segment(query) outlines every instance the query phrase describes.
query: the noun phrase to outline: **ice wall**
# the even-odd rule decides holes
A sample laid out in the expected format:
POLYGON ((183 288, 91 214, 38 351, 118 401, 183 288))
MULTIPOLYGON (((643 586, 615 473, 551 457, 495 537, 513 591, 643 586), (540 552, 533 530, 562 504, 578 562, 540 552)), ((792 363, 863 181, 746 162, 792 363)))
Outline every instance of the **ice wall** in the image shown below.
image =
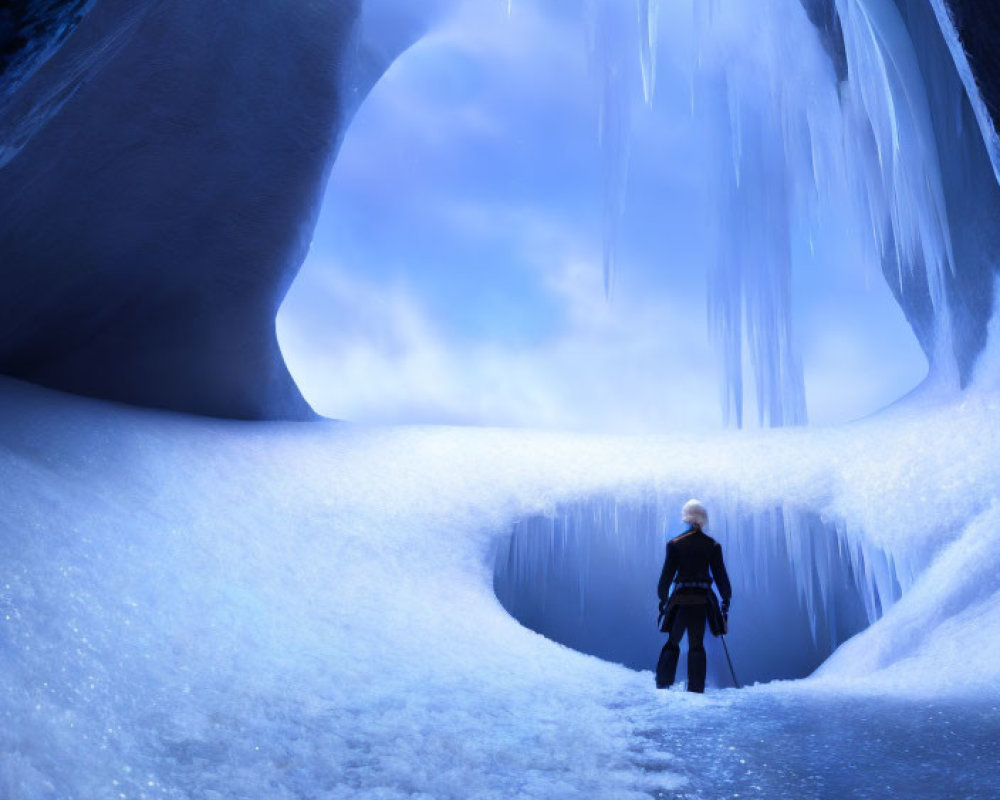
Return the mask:
POLYGON ((205 4, 183 0, 147 5, 103 0, 82 21, 60 50, 18 90, 0 118, 0 136, 6 137, 24 119, 34 119, 33 105, 56 93, 63 105, 36 130, 0 172, 0 244, 2 276, 0 371, 64 390, 199 413, 240 417, 307 417, 311 414, 283 365, 272 325, 277 306, 308 245, 312 223, 341 122, 340 93, 335 66, 343 57, 356 10, 352 4, 295 5, 273 2, 205 4))
POLYGON ((297 3, 278 0, 206 3, 182 0, 148 3, 101 0, 85 15, 79 2, 72 36, 54 35, 44 54, 3 82, 0 133, 0 372, 72 392, 196 413, 243 418, 310 418, 312 414, 285 368, 273 329, 276 311, 307 250, 329 168, 350 114, 398 52, 420 35, 432 9, 423 3, 411 14, 403 4, 349 2, 297 3))
POLYGON ((955 64, 993 164, 995 174, 1000 178, 1000 139, 997 134, 1000 123, 1000 56, 995 45, 1000 37, 1000 8, 995 4, 986 4, 973 0, 929 0, 929 5, 955 64))
MULTIPOLYGON (((738 677, 745 683, 805 677, 818 667, 839 645, 880 618, 909 585, 909 573, 899 574, 893 559, 842 522, 822 520, 819 515, 781 506, 756 512, 721 499, 713 503, 711 534, 722 544, 734 590, 729 644, 739 663, 738 677)), ((554 514, 529 517, 514 524, 509 541, 499 551, 494 578, 495 591, 506 609, 526 626, 575 649, 645 671, 654 665, 664 638, 656 626, 656 587, 668 539, 684 531, 673 519, 687 497, 669 492, 641 502, 620 502, 607 496, 561 506, 554 514)), ((723 687, 732 685, 720 644, 709 638, 711 683, 723 687)))

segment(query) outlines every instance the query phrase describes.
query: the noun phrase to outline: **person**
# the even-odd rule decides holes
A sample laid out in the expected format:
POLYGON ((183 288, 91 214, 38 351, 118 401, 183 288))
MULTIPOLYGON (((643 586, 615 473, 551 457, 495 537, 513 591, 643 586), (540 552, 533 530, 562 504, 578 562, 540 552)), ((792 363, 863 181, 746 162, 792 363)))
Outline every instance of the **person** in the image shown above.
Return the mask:
POLYGON ((683 507, 681 517, 688 527, 684 533, 668 542, 665 559, 658 585, 662 631, 668 634, 668 639, 661 652, 656 669, 656 687, 662 689, 673 684, 680 653, 680 642, 686 632, 688 639, 688 691, 703 693, 706 673, 705 630, 707 624, 714 635, 725 634, 732 591, 724 563, 721 545, 705 533, 708 523, 708 512, 698 500, 692 498, 683 507), (712 587, 713 578, 722 598, 721 609, 712 587), (669 594, 672 582, 675 590, 669 594))

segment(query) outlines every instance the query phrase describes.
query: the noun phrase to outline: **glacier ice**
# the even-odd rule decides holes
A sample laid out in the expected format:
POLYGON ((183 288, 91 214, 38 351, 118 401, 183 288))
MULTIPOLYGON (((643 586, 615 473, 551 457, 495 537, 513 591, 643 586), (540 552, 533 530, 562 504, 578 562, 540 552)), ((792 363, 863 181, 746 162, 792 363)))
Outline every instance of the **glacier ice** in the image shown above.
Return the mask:
MULTIPOLYGON (((970 91, 962 76, 961 62, 957 71, 946 33, 929 4, 907 0, 900 5, 906 25, 912 39, 932 110, 931 119, 938 150, 943 156, 939 162, 950 230, 955 269, 945 275, 953 346, 962 385, 967 385, 973 380, 974 364, 986 345, 986 328, 994 309, 992 302, 997 264, 994 255, 1000 245, 1000 232, 994 222, 1000 212, 1000 191, 991 162, 990 148, 974 109, 982 100, 978 93, 970 91)), ((912 285, 897 296, 926 352, 931 350, 930 336, 936 322, 926 295, 912 285)), ((892 265, 888 262, 884 268, 890 274, 892 265)))
POLYGON ((647 105, 651 105, 655 94, 659 40, 659 0, 618 0, 585 0, 588 57, 595 78, 598 110, 598 137, 601 147, 602 171, 604 292, 608 299, 612 295, 619 244, 619 231, 625 207, 630 159, 633 102, 638 93, 647 105))

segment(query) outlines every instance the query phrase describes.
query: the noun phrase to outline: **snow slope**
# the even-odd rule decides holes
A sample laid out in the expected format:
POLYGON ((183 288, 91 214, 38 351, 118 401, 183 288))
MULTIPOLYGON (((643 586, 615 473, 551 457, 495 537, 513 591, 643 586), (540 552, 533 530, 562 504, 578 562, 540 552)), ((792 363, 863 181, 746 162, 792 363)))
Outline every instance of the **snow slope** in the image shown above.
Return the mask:
POLYGON ((986 796, 1000 776, 991 753, 1000 730, 1000 596, 995 575, 1000 557, 999 397, 973 394, 953 406, 897 409, 844 428, 731 433, 707 439, 602 437, 510 430, 443 428, 365 428, 339 423, 246 423, 192 418, 68 397, 5 379, 0 384, 0 651, 5 679, 0 687, 0 796, 7 798, 602 798, 715 796, 705 779, 769 797, 879 796, 871 777, 908 782, 907 797, 986 796), (562 647, 522 627, 504 612, 491 590, 495 552, 515 519, 598 493, 622 499, 696 490, 707 502, 736 497, 748 508, 797 507, 835 518, 910 566, 915 582, 883 619, 840 649, 814 679, 694 696, 652 690, 652 678, 562 647), (883 774, 878 755, 904 752, 913 760, 883 774), (872 724, 889 732, 860 748, 872 724), (701 760, 684 757, 694 740, 701 760), (961 763, 961 784, 946 769, 961 763))

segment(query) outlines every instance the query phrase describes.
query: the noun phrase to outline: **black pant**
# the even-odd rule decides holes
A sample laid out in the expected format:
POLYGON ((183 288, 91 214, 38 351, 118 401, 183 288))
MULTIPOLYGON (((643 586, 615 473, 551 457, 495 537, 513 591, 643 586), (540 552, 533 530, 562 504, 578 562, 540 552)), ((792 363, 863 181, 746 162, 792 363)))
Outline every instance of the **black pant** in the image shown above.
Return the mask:
POLYGON ((706 673, 706 657, 704 642, 708 608, 706 604, 686 605, 677 607, 673 623, 668 636, 668 640, 661 652, 656 669, 656 683, 659 688, 670 686, 674 681, 680 653, 680 642, 686 630, 688 637, 688 691, 703 693, 706 673))

